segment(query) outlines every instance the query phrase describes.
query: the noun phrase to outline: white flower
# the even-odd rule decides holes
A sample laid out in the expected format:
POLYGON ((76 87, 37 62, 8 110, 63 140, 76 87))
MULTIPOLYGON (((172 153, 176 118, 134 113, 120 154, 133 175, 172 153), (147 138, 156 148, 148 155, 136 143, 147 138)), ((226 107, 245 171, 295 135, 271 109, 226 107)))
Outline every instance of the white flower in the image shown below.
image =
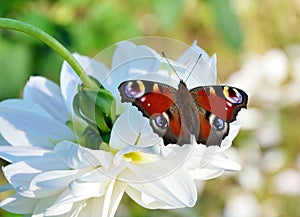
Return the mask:
MULTIPOLYGON (((137 46, 127 41, 119 43, 113 57, 111 70, 100 62, 75 54, 76 58, 89 74, 98 80, 108 90, 115 96, 117 103, 116 111, 119 116, 113 126, 109 143, 109 147, 101 149, 85 147, 78 143, 80 136, 77 130, 86 129, 88 124, 75 115, 73 109, 73 101, 77 91, 80 80, 67 63, 64 63, 61 72, 60 87, 52 82, 42 77, 32 77, 26 85, 22 99, 10 99, 0 103, 0 157, 11 163, 2 170, 9 183, 0 188, 1 192, 11 190, 16 192, 5 199, 0 203, 0 207, 11 212, 34 216, 114 216, 123 194, 127 194, 140 205, 150 209, 168 209, 194 206, 197 199, 197 190, 193 179, 202 180, 209 179, 220 175, 226 170, 240 170, 239 165, 227 159, 221 152, 227 149, 238 132, 240 126, 236 123, 231 124, 231 130, 219 149, 196 144, 192 137, 192 145, 185 145, 181 147, 177 145, 164 146, 161 138, 152 132, 147 119, 143 117, 139 111, 127 104, 121 104, 117 90, 118 84, 126 79, 143 78, 149 78, 177 86, 173 80, 178 78, 170 69, 166 69, 168 64, 162 61, 160 55, 145 45, 137 46)), ((187 76, 201 52, 203 56, 186 82, 189 88, 205 84, 212 84, 216 83, 215 55, 211 58, 200 48, 194 43, 177 61, 172 63, 180 76, 187 76)))

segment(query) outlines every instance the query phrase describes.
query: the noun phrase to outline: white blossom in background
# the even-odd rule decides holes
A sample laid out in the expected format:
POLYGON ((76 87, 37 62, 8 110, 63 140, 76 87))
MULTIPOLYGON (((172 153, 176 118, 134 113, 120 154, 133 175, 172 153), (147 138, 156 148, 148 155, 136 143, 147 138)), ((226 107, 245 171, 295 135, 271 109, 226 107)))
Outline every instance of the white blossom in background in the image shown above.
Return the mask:
POLYGON ((248 193, 244 193, 240 192, 240 193, 233 194, 229 200, 226 204, 224 211, 224 217, 260 217, 261 215, 261 210, 260 205, 256 198, 252 194, 248 193))
POLYGON ((291 169, 286 169, 284 170, 275 176, 273 183, 275 190, 277 193, 285 195, 290 195, 299 196, 300 194, 300 184, 299 186, 300 180, 300 174, 299 170, 291 169))
MULTIPOLYGON (((161 138, 152 132, 147 120, 135 109, 118 101, 117 90, 118 85, 121 81, 132 78, 136 68, 144 72, 153 71, 156 65, 161 63, 160 55, 147 46, 137 46, 130 42, 123 42, 118 45, 113 57, 112 71, 104 65, 89 58, 75 54, 76 58, 83 67, 87 69, 87 73, 100 81, 117 99, 117 110, 119 116, 113 126, 108 150, 91 149, 78 144, 76 134, 68 123, 76 124, 80 126, 85 124, 74 115, 72 103, 80 80, 67 63, 63 64, 61 72, 60 87, 46 78, 40 77, 31 77, 25 87, 22 99, 9 99, 0 103, 0 157, 11 163, 3 168, 3 173, 9 183, 0 187, 1 191, 12 191, 16 192, 1 201, 0 207, 10 212, 38 217, 43 216, 99 216, 103 217, 114 216, 124 192, 141 206, 151 209, 170 209, 186 207, 192 207, 197 201, 197 190, 194 180, 205 180, 219 176, 226 170, 239 170, 240 166, 226 157, 222 152, 230 147, 232 141, 239 131, 239 125, 235 123, 231 124, 231 130, 218 151, 204 166, 200 164, 202 158, 207 148, 202 145, 193 144, 180 147, 176 145, 164 146, 161 138), (128 73, 118 74, 119 66, 138 57, 153 57, 154 63, 141 65, 129 64, 128 73), (135 127, 129 120, 133 119, 138 123, 135 127), (136 145, 137 136, 140 136, 136 145)), ((189 70, 201 51, 203 56, 187 83, 190 88, 199 83, 204 84, 214 84, 216 79, 215 56, 211 58, 194 43, 174 64, 179 72, 189 70)))
MULTIPOLYGON (((288 126, 281 120, 281 113, 283 109, 289 108, 299 105, 300 101, 299 93, 300 87, 300 45, 291 45, 284 50, 278 49, 272 49, 262 54, 253 53, 245 55, 241 69, 232 74, 227 82, 243 89, 250 95, 249 106, 247 112, 241 111, 239 115, 242 128, 248 131, 248 138, 243 140, 242 146, 237 149, 231 149, 231 152, 235 151, 240 158, 239 162, 243 169, 236 177, 242 188, 231 188, 232 192, 239 191, 235 194, 231 194, 226 198, 224 216, 228 216, 232 217, 237 216, 277 216, 287 212, 283 208, 281 195, 299 198, 299 179, 300 157, 293 162, 293 159, 288 159, 285 149, 283 134, 284 130, 289 130, 288 126), (264 197, 257 199, 255 195, 265 189, 264 197)), ((296 147, 298 141, 294 141, 296 147)))
POLYGON ((261 145, 265 147, 277 146, 282 141, 282 132, 280 124, 280 110, 283 105, 284 93, 282 87, 289 75, 289 60, 285 52, 279 49, 271 49, 262 55, 254 53, 245 55, 244 62, 240 70, 232 74, 229 78, 227 82, 243 89, 250 94, 249 104, 249 108, 247 112, 241 110, 240 118, 243 128, 256 131, 256 137, 261 145))

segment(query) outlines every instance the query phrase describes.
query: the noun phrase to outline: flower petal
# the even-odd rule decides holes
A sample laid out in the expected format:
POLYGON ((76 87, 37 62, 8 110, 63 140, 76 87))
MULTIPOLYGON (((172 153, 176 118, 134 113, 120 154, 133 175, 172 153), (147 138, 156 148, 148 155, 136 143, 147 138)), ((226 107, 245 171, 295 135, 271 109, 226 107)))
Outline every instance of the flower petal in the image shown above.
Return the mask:
POLYGON ((3 192, 7 191, 11 191, 15 189, 9 184, 5 184, 5 185, 0 186, 0 193, 3 192))
POLYGON ((5 210, 9 212, 21 214, 29 214, 33 213, 33 211, 38 201, 37 199, 23 197, 18 194, 15 194, 8 197, 0 202, 0 207, 5 210))
POLYGON ((44 214, 46 209, 53 204, 53 203, 57 197, 57 195, 55 195, 53 196, 39 199, 35 207, 34 208, 33 212, 31 216, 32 217, 42 217, 46 216, 44 214))
MULTIPOLYGON (((120 153, 132 149, 132 153, 124 153, 123 159, 127 157, 133 156, 130 162, 125 170, 121 172, 118 176, 118 180, 123 181, 129 183, 145 183, 155 181, 167 176, 173 173, 182 167, 182 166, 188 159, 193 150, 193 146, 189 145, 182 146, 175 150, 172 148, 167 147, 159 145, 155 146, 149 146, 145 147, 141 146, 130 146, 120 151, 120 153), (135 159, 136 157, 137 154, 137 159, 135 159), (164 165, 163 167, 160 165, 164 165)), ((114 157, 120 157, 118 152, 114 157)))
POLYGON ((27 158, 29 159, 22 161, 18 162, 8 165, 4 167, 3 172, 5 176, 8 181, 15 189, 18 193, 28 197, 35 197, 36 195, 35 188, 32 189, 31 184, 30 184, 34 178, 36 176, 42 172, 50 171, 55 170, 63 170, 69 168, 62 162, 53 154, 48 154, 44 156, 32 156, 27 158))
POLYGON ((209 58, 208 54, 202 49, 198 46, 197 45, 197 41, 195 41, 190 48, 176 61, 183 64, 190 70, 195 66, 192 73, 190 77, 186 82, 189 89, 196 87, 200 85, 209 85, 216 84, 216 58, 215 54, 212 58, 209 58), (198 64, 197 62, 197 58, 198 60, 200 54, 202 54, 201 58, 199 59, 198 64), (196 62, 197 64, 195 67, 196 62))
POLYGON ((38 77, 31 77, 24 89, 23 97, 25 100, 29 100, 37 104, 43 108, 46 111, 55 119, 60 122, 65 123, 68 121, 68 113, 63 100, 60 90, 59 86, 53 82, 43 77, 42 77, 36 76, 38 77))
POLYGON ((232 145, 232 141, 234 140, 238 133, 241 127, 241 124, 240 126, 239 121, 234 121, 236 122, 230 123, 230 128, 228 136, 223 140, 221 144, 220 149, 219 151, 222 152, 226 150, 232 145))
POLYGON ((119 204, 127 184, 119 182, 114 181, 99 183, 93 183, 93 185, 88 186, 88 182, 84 188, 84 189, 80 189, 80 186, 76 186, 77 190, 76 191, 73 184, 72 188, 72 192, 67 191, 62 194, 59 199, 55 202, 53 206, 49 207, 46 212, 46 215, 60 215, 64 213, 78 212, 79 216, 94 216, 113 217, 119 204), (84 193, 84 194, 79 193, 81 190, 83 191, 88 189, 85 187, 89 187, 88 194, 84 193), (99 190, 103 188, 101 191, 96 191, 94 187, 99 190), (94 192, 103 192, 99 195, 94 192), (73 189, 76 194, 73 194, 73 189), (96 205, 95 202, 99 202, 96 205), (78 192, 79 194, 75 196, 78 192), (77 206, 74 210, 73 208, 77 206), (100 210, 100 215, 98 214, 100 210), (95 186, 98 184, 98 187, 95 186))
POLYGON ((73 195, 77 197, 86 198, 99 197, 104 195, 106 190, 106 188, 111 178, 103 174, 98 171, 93 171, 93 175, 98 175, 97 179, 102 181, 96 182, 94 180, 90 181, 85 179, 84 181, 80 179, 76 179, 70 183, 69 187, 73 195))
POLYGON ((149 57, 160 57, 160 55, 155 51, 149 47, 145 45, 138 45, 138 46, 133 43, 129 41, 122 41, 118 43, 117 44, 117 48, 114 53, 112 61, 112 69, 113 69, 124 63, 134 59, 137 59, 149 57))
POLYGON ((160 209, 181 208, 186 206, 191 207, 195 204, 197 197, 197 192, 196 187, 191 177, 183 170, 180 170, 173 173, 166 177, 156 181, 146 183, 134 184, 129 184, 131 187, 126 188, 126 193, 134 200, 141 205, 147 208, 152 209, 160 209))
POLYGON ((191 176, 194 180, 207 180, 215 178, 220 176, 224 173, 224 169, 216 167, 208 166, 207 166, 203 168, 186 168, 186 169, 191 176))
POLYGON ((71 216, 82 217, 103 217, 105 216, 100 216, 99 213, 100 210, 103 210, 103 197, 97 197, 95 198, 91 198, 89 199, 76 204, 76 209, 74 209, 70 212, 74 215, 71 216))
POLYGON ((83 149, 78 145, 73 143, 73 142, 64 140, 56 145, 54 151, 56 155, 60 160, 64 162, 72 169, 79 169, 84 168, 92 166, 91 165, 88 161, 85 161, 85 156, 83 156, 84 154, 81 149, 83 149))
POLYGON ((0 146, 10 146, 10 145, 3 137, 1 133, 0 134, 0 146))
POLYGON ((70 129, 63 123, 57 121, 51 117, 40 107, 36 105, 31 104, 22 100, 8 100, 0 103, 0 131, 3 137, 6 141, 14 146, 33 146, 46 148, 51 149, 56 142, 64 139, 68 139, 70 140, 74 139, 74 135, 70 129))
MULTIPOLYGON (((60 81, 61 91, 63 97, 65 101, 67 107, 69 112, 70 111, 73 115, 73 99, 77 92, 78 84, 82 83, 81 82, 78 76, 69 64, 65 61, 64 62, 61 71, 60 81)), ((102 64, 99 62, 88 57, 82 56, 76 53, 72 55, 75 57, 75 58, 85 70, 87 74, 92 76, 97 79, 101 82, 107 75, 108 71, 107 67, 102 64)))
POLYGON ((131 108, 127 110, 119 116, 114 125, 112 130, 110 142, 110 146, 114 149, 119 150, 129 145, 136 145, 141 144, 150 145, 154 145, 162 143, 162 140, 154 133, 149 125, 149 120, 143 117, 141 113, 135 108, 131 107, 131 108))
POLYGON ((230 171, 237 171, 241 170, 241 166, 237 163, 229 159, 227 159, 227 157, 221 154, 219 154, 211 160, 210 164, 223 169, 230 171))
POLYGON ((17 162, 19 161, 23 161, 29 158, 31 158, 39 156, 43 156, 47 153, 49 153, 49 150, 37 147, 32 147, 28 148, 28 146, 1 146, 0 144, 0 158, 1 158, 11 163, 17 162))
POLYGON ((125 190, 125 188, 127 185, 126 183, 120 182, 113 180, 108 187, 108 188, 105 195, 103 203, 102 215, 100 216, 107 217, 113 217, 117 209, 122 197, 125 190))
MULTIPOLYGON (((57 200, 58 202, 60 199, 60 198, 67 197, 70 199, 78 199, 72 195, 69 189, 67 189, 60 195, 58 199, 55 200, 51 205, 52 206, 48 206, 46 210, 44 215, 47 216, 57 216, 62 215, 64 214, 72 211, 73 208, 74 210, 74 205, 73 201, 72 201, 68 203, 57 204, 57 200)), ((77 202, 76 200, 75 203, 77 202)), ((81 201, 80 199, 79 201, 81 201)), ((78 205, 77 203, 76 205, 78 205)))
POLYGON ((32 191, 36 191, 35 193, 36 197, 46 197, 62 190, 72 182, 72 180, 76 179, 76 178, 81 176, 91 169, 87 169, 85 170, 57 170, 45 172, 41 173, 37 175, 31 180, 29 189, 32 191))
POLYGON ((21 161, 17 163, 11 164, 3 168, 3 173, 8 181, 14 188, 18 193, 23 194, 23 196, 33 197, 35 196, 32 192, 28 192, 29 186, 31 181, 34 176, 40 172, 40 171, 33 168, 21 161))

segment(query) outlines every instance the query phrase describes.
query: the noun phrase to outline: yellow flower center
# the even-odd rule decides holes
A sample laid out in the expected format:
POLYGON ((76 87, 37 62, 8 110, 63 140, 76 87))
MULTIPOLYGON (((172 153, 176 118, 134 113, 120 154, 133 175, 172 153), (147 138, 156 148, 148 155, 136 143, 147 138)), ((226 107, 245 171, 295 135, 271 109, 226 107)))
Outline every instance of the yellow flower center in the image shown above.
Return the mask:
POLYGON ((152 156, 151 156, 148 154, 137 151, 132 151, 134 152, 130 152, 123 155, 123 156, 125 159, 129 159, 132 163, 147 163, 151 162, 156 159, 152 156))

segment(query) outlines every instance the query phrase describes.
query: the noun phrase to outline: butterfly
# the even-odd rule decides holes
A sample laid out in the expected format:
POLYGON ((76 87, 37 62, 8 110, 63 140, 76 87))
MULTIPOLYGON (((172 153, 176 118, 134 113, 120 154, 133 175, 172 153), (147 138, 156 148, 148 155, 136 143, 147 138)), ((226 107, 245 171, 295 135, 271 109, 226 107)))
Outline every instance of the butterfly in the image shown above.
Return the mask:
POLYGON ((118 88, 121 98, 121 102, 128 102, 137 107, 144 117, 149 119, 150 125, 155 133, 163 139, 165 145, 172 144, 182 145, 191 143, 191 135, 195 136, 197 143, 201 143, 207 146, 215 145, 220 146, 221 142, 229 134, 229 124, 235 120, 239 111, 243 108, 247 108, 248 97, 246 93, 242 90, 231 86, 223 85, 199 86, 189 90, 183 80, 180 80, 177 89, 166 84, 147 80, 128 80, 121 83, 118 88))

